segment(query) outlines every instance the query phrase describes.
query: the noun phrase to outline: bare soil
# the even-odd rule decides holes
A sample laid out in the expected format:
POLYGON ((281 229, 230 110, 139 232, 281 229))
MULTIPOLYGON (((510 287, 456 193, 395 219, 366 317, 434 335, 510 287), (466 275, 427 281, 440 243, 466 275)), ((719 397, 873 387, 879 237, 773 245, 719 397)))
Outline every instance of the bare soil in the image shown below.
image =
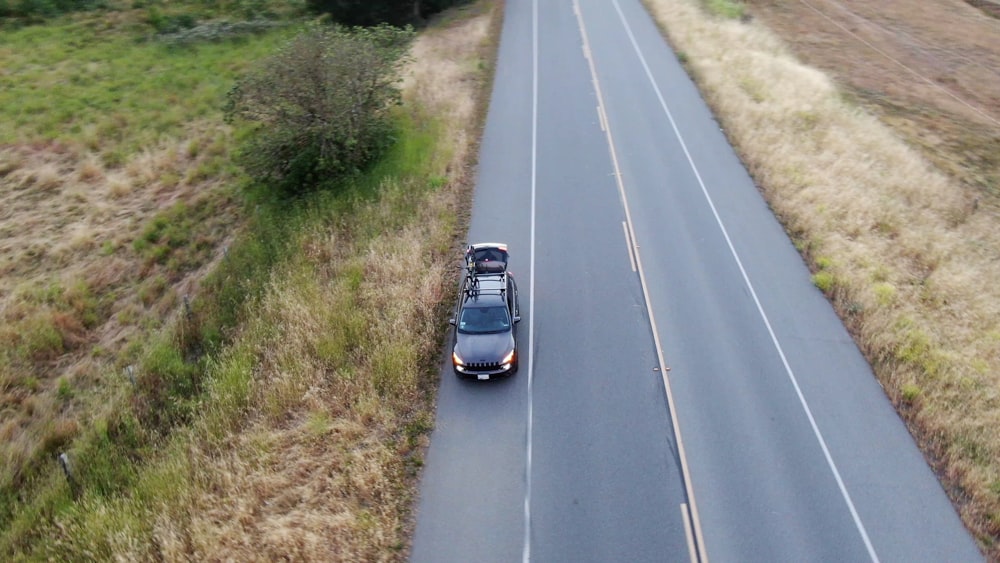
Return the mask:
POLYGON ((865 0, 748 0, 750 17, 761 19, 769 29, 782 38, 802 61, 825 71, 926 155, 937 166, 996 205, 1000 193, 1000 4, 994 0, 886 0, 872 3, 865 0))

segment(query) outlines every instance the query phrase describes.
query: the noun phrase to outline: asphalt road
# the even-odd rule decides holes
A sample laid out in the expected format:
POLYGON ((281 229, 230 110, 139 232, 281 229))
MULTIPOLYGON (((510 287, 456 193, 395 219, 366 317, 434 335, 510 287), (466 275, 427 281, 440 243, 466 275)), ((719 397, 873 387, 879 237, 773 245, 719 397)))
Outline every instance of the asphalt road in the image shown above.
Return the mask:
POLYGON ((811 284, 808 271, 762 199, 697 92, 637 0, 508 0, 495 82, 482 148, 468 240, 508 242, 521 296, 521 371, 512 378, 486 383, 457 381, 443 353, 437 417, 420 492, 412 561, 686 561, 693 552, 704 561, 975 561, 982 557, 832 308, 811 284))

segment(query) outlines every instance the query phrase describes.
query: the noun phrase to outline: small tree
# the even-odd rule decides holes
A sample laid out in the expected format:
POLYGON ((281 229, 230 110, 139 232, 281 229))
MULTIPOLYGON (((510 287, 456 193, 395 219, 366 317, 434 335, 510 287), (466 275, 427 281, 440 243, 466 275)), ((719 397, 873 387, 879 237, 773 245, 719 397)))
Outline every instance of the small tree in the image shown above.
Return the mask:
POLYGON ((231 90, 226 111, 227 119, 240 119, 258 124, 241 152, 241 163, 253 178, 288 193, 308 191, 324 183, 361 169, 375 159, 392 139, 388 112, 391 105, 399 101, 399 70, 413 31, 385 26, 351 30, 314 26, 291 41, 274 56, 264 61, 231 90))

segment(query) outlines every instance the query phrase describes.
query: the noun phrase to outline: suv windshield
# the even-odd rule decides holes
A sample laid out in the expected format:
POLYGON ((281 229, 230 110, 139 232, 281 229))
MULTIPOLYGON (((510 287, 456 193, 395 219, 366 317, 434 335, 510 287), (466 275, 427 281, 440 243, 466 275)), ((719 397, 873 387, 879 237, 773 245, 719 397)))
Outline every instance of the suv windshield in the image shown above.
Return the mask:
POLYGON ((475 334, 501 332, 510 330, 510 320, 507 308, 501 305, 488 307, 467 307, 462 310, 458 325, 458 330, 463 333, 475 334))

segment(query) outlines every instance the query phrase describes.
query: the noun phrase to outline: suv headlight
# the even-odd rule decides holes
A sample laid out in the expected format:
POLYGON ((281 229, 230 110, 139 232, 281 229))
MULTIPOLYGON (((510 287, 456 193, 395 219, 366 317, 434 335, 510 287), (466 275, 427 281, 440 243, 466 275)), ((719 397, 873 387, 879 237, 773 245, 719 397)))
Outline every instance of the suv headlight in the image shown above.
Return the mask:
POLYGON ((515 356, 515 350, 512 349, 502 360, 501 363, 504 367, 509 367, 513 363, 515 356))
POLYGON ((457 352, 458 351, 453 351, 452 357, 453 363, 456 366, 464 366, 464 362, 457 352))

